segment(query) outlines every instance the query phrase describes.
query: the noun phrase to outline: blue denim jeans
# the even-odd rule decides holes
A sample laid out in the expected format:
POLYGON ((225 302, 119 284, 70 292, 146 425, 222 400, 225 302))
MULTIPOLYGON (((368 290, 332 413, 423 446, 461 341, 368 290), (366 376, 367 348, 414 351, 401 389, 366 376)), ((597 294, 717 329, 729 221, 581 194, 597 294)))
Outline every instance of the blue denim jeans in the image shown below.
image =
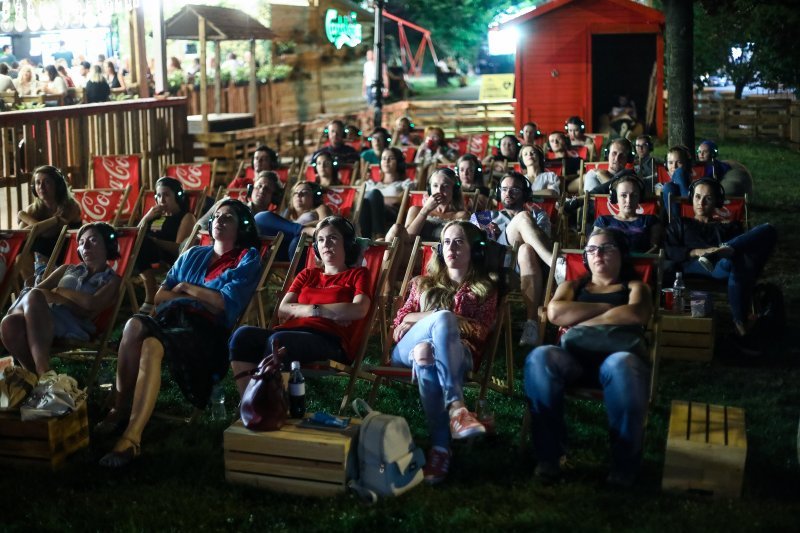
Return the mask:
POLYGON ((680 217, 681 208, 679 204, 670 204, 671 197, 676 195, 681 196, 688 196, 689 192, 689 187, 691 183, 691 177, 689 172, 682 168, 677 168, 671 177, 671 181, 663 185, 661 194, 664 205, 665 213, 671 216, 672 221, 680 217))
POLYGON ((432 445, 449 448, 450 435, 448 407, 455 401, 463 401, 463 384, 466 373, 470 371, 472 366, 472 356, 470 350, 462 344, 459 331, 457 315, 451 311, 443 310, 429 315, 418 322, 407 332, 395 347, 392 354, 392 365, 413 368, 418 384, 421 402, 427 419, 432 445), (415 347, 423 342, 432 345, 434 363, 429 365, 420 365, 415 362, 412 353, 415 347))
MULTIPOLYGON (((644 425, 647 410, 650 372, 649 365, 630 352, 616 352, 605 358, 599 369, 599 380, 602 387, 608 417, 612 456, 612 471, 635 474, 641 461, 644 425)), ((538 461, 557 465, 560 458, 565 454, 567 437, 564 419, 564 393, 566 386, 578 379, 584 371, 580 361, 562 348, 555 346, 540 346, 532 351, 527 357, 524 368, 524 388, 531 405, 533 442, 538 461)))
POLYGON ((284 234, 284 239, 276 258, 281 261, 289 261, 293 256, 303 230, 303 226, 266 210, 255 215, 255 221, 259 235, 266 236, 276 235, 279 231, 284 234))
POLYGON ((751 294, 757 279, 770 256, 777 242, 777 232, 773 225, 767 224, 762 224, 724 243, 734 249, 734 257, 718 260, 714 270, 710 273, 701 266, 696 258, 683 266, 683 273, 695 276, 709 277, 719 280, 727 280, 729 301, 734 322, 743 323, 747 317, 751 294))

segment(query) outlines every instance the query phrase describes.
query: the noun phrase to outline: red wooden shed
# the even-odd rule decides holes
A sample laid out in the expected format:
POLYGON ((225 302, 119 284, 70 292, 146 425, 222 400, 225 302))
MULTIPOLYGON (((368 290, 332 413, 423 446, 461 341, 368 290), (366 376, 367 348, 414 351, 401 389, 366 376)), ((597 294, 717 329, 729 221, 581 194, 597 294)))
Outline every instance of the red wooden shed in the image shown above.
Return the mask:
POLYGON ((644 121, 649 96, 655 103, 655 116, 649 132, 658 135, 663 131, 664 108, 663 99, 664 16, 662 12, 630 0, 554 0, 506 22, 502 28, 516 26, 518 33, 515 74, 515 93, 517 101, 516 125, 518 129, 527 121, 536 121, 543 133, 562 128, 570 115, 582 116, 590 132, 598 131, 603 118, 616 103, 619 95, 626 94, 635 102, 639 119, 644 121))

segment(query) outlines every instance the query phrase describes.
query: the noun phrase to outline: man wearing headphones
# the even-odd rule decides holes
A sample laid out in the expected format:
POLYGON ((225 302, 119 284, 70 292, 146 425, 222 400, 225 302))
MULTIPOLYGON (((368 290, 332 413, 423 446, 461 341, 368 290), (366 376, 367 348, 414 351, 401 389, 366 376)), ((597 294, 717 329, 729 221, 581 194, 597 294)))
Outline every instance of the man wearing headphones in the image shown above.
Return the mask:
POLYGON ((657 169, 661 163, 653 154, 654 144, 651 135, 639 135, 635 141, 635 148, 636 156, 634 168, 637 174, 644 180, 646 189, 652 191, 655 183, 657 182, 657 169))
POLYGON ((371 149, 363 151, 360 156, 363 161, 371 165, 379 165, 383 150, 389 146, 391 142, 391 137, 387 129, 379 127, 374 130, 368 139, 371 145, 371 149))
POLYGON ((471 221, 486 231, 488 236, 501 244, 513 247, 518 246, 517 258, 521 289, 526 306, 526 320, 519 343, 523 346, 537 346, 539 338, 538 320, 536 314, 542 298, 542 285, 543 275, 541 260, 549 265, 552 259, 552 245, 550 238, 551 225, 547 214, 542 210, 535 207, 528 209, 526 203, 532 200, 530 184, 522 174, 513 171, 505 174, 495 192, 495 199, 503 205, 500 211, 481 211, 472 215, 471 221))
MULTIPOLYGON (((273 171, 280 167, 277 153, 266 145, 259 145, 253 154, 252 162, 253 172, 253 176, 257 176, 261 171, 273 171)), ((228 189, 246 188, 254 183, 254 178, 248 178, 243 175, 235 178, 228 184, 228 189)))
POLYGON ((726 221, 719 216, 724 213, 725 190, 717 180, 705 177, 692 183, 689 188, 694 214, 693 218, 675 217, 668 227, 666 237, 666 253, 671 265, 667 272, 682 271, 685 275, 709 278, 727 282, 729 301, 736 331, 741 338, 748 332, 747 321, 753 287, 775 246, 777 239, 777 232, 771 224, 761 224, 746 232, 738 221, 726 221))
POLYGON ((519 133, 522 145, 539 145, 543 144, 544 136, 535 122, 527 122, 522 127, 519 133))
POLYGON ((349 165, 355 163, 359 158, 358 152, 351 146, 345 143, 345 125, 343 121, 337 119, 330 122, 324 131, 328 139, 328 145, 315 152, 312 156, 311 161, 315 160, 317 155, 322 152, 327 152, 333 155, 340 163, 349 165))
MULTIPOLYGON (((584 184, 583 188, 585 192, 589 192, 596 193, 595 189, 604 184, 610 183, 613 176, 625 169, 626 165, 633 162, 634 154, 630 142, 626 139, 616 139, 609 145, 608 152, 608 160, 609 166, 608 170, 592 170, 586 173, 584 177, 584 184)), ((609 192, 606 189, 605 193, 609 192)))

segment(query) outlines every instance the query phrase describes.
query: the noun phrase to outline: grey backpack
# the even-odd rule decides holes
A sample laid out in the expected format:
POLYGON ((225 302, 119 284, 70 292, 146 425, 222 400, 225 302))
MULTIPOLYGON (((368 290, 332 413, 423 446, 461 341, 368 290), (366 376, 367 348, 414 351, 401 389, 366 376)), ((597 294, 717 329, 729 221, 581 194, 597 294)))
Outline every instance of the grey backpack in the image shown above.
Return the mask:
POLYGON ((402 494, 422 482, 425 459, 423 451, 415 446, 407 421, 403 417, 384 414, 372 410, 363 399, 355 399, 352 404, 354 410, 362 419, 359 432, 357 449, 358 467, 358 479, 350 480, 348 487, 366 501, 375 502, 379 496, 394 496, 402 494), (366 412, 366 416, 361 415, 361 408, 366 412))

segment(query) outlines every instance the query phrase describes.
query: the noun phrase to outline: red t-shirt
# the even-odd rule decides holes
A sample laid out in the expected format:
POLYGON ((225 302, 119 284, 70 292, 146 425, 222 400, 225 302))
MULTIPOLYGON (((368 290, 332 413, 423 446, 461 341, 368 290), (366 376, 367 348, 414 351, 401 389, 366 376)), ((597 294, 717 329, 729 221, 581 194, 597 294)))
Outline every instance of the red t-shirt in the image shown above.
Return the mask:
MULTIPOLYGON (((326 275, 320 268, 306 268, 297 275, 288 292, 298 294, 298 303, 309 305, 315 304, 319 305, 335 303, 351 303, 358 294, 370 294, 370 282, 368 269, 364 267, 346 269, 344 272, 332 275, 326 275)), ((313 317, 305 317, 288 320, 274 329, 289 329, 308 328, 333 335, 340 339, 344 351, 351 360, 355 357, 357 339, 355 339, 356 331, 361 321, 354 321, 348 326, 344 327, 329 319, 313 317)), ((325 354, 320 354, 322 359, 325 354)))
POLYGON ((249 185, 255 184, 253 178, 248 178, 243 176, 241 177, 236 177, 228 184, 227 188, 230 189, 247 188, 248 184, 249 185))

